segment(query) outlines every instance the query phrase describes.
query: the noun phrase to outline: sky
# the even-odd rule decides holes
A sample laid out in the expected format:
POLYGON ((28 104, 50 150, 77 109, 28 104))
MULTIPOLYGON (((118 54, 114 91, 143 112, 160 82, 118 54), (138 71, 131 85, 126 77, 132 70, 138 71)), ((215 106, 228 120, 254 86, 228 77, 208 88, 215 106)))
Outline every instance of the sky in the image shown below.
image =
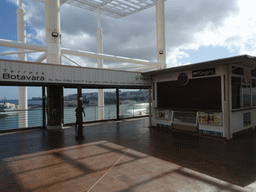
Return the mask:
MULTIPOLYGON (((246 54, 252 56, 256 56, 256 17, 254 17, 256 6, 256 1, 251 0, 168 0, 165 3, 165 14, 166 56, 166 63, 168 68, 171 67, 212 60, 246 54)), ((147 60, 156 62, 156 29, 155 6, 138 13, 122 18, 118 19, 105 16, 101 16, 103 35, 103 52, 107 54, 147 60)), ((64 4, 60 8, 61 21, 62 47, 77 50, 96 52, 96 43, 97 13, 64 4)), ((45 45, 45 26, 44 4, 34 0, 23 0, 25 10, 27 19, 26 24, 28 43, 45 45)), ((18 5, 18 0, 0 0, 0 39, 17 41, 16 16, 16 12, 18 5)), ((4 98, 18 98, 18 92, 16 87, 0 87, 0 100, 4 98)), ((96 67, 96 60, 88 58, 79 58, 71 57, 77 62, 84 66, 92 67, 96 67)), ((29 98, 36 96, 40 96, 41 92, 37 91, 33 88, 29 88, 28 92, 29 98)), ((40 53, 28 54, 28 60, 33 62, 40 54, 40 53)), ((104 61, 104 68, 115 67, 117 64, 109 61, 104 61)), ((10 48, 0 46, 0 53, 15 50, 10 48)), ((10 56, 0 56, 0 59, 17 59, 16 55, 10 56)), ((62 59, 63 64, 70 64, 68 60, 62 59)))

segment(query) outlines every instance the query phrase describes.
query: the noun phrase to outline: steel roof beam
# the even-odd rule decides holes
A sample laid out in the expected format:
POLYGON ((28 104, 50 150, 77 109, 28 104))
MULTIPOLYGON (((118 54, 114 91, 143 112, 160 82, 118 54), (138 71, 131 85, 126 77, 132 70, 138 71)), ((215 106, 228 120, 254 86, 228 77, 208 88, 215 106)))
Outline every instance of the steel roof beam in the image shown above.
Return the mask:
POLYGON ((110 60, 120 62, 128 63, 132 63, 146 65, 152 66, 156 67, 159 66, 159 63, 151 62, 145 60, 135 59, 124 57, 109 55, 105 54, 93 53, 94 52, 79 51, 62 48, 61 47, 61 52, 62 54, 71 55, 86 57, 98 59, 110 60))
POLYGON ((26 49, 39 51, 46 52, 47 50, 47 46, 41 45, 32 44, 19 42, 13 41, 8 40, 0 39, 0 46, 9 47, 22 49, 26 49))

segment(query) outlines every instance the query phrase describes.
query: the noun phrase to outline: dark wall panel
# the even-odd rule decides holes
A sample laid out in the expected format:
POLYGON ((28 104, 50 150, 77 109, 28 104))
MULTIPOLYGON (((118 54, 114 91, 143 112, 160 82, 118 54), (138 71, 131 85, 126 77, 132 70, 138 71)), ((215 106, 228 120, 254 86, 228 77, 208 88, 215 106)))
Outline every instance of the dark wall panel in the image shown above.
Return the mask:
POLYGON ((221 76, 216 77, 211 77, 194 79, 190 79, 188 84, 185 86, 180 86, 177 81, 159 82, 157 84, 157 104, 159 108, 185 109, 189 110, 193 109, 194 110, 200 110, 198 109, 207 110, 222 110, 221 103, 221 76))

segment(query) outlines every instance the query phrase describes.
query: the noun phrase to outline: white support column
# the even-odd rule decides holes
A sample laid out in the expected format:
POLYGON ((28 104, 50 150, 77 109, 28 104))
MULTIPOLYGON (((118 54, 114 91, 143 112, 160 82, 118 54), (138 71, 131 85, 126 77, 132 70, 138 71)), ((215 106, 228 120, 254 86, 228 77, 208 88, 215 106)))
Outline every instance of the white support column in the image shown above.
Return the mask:
POLYGON ((152 104, 152 89, 150 86, 149 91, 149 126, 151 129, 152 125, 152 108, 151 110, 152 104))
POLYGON ((47 63, 57 64, 61 64, 60 56, 60 44, 61 40, 60 33, 60 1, 58 0, 45 0, 45 19, 46 37, 47 51, 47 55, 46 60, 47 58, 47 63))
POLYGON ((157 44, 157 60, 160 65, 159 69, 163 69, 166 68, 166 58, 165 41, 165 9, 164 4, 165 0, 156 0, 156 26, 157 44))
MULTIPOLYGON (((97 37, 97 53, 103 53, 103 38, 101 25, 100 14, 100 9, 98 9, 98 14, 97 37)), ((104 93, 103 89, 98 89, 98 118, 99 120, 103 120, 104 118, 104 93)), ((103 60, 101 59, 97 59, 97 67, 99 68, 103 68, 103 60)))
MULTIPOLYGON (((26 128, 28 125, 27 109, 27 87, 19 87, 19 110, 22 110, 20 111, 19 112, 19 128, 26 128)), ((17 41, 25 43, 26 41, 26 30, 25 15, 25 11, 22 7, 22 0, 19 0, 19 7, 17 10, 17 41)), ((26 53, 21 53, 19 54, 18 55, 18 59, 22 61, 26 61, 27 60, 26 53)), ((23 51, 22 49, 18 49, 18 51, 23 51)))
POLYGON ((225 91, 224 112, 224 126, 225 136, 227 140, 230 140, 232 137, 230 130, 230 120, 231 106, 231 102, 230 85, 230 72, 229 65, 226 65, 225 78, 225 91))
MULTIPOLYGON (((46 38, 47 52, 46 59, 47 63, 54 64, 61 64, 60 43, 61 43, 60 26, 60 0, 45 0, 45 20, 46 38)), ((59 86, 48 86, 47 89, 47 114, 48 112, 47 121, 48 119, 47 125, 47 129, 62 129, 63 117, 63 87, 59 86)))

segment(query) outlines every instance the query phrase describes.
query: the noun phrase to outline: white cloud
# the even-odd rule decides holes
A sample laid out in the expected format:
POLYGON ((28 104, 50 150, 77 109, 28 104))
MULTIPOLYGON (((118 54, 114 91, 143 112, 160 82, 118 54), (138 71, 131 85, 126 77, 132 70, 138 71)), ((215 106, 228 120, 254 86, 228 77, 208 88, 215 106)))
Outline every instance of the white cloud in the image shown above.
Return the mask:
POLYGON ((256 18, 254 17, 256 6, 256 2, 251 0, 240 0, 239 2, 240 12, 237 16, 228 18, 225 22, 225 26, 219 29, 221 37, 223 38, 219 38, 217 42, 221 45, 228 47, 232 52, 235 48, 241 54, 250 54, 255 55, 256 41, 256 34, 255 30, 256 24, 256 18))
POLYGON ((256 33, 255 29, 256 25, 256 18, 254 17, 256 6, 256 2, 251 0, 240 0, 239 4, 241 8, 241 11, 238 17, 235 17, 229 20, 231 21, 227 24, 230 29, 229 31, 226 31, 226 35, 231 34, 234 36, 239 35, 239 38, 232 42, 236 46, 239 51, 240 54, 249 54, 255 56, 256 54, 256 33))
MULTIPOLYGON (((256 24, 256 19, 254 16, 256 8, 256 2, 252 0, 239 0, 238 2, 239 12, 236 14, 229 14, 223 21, 222 25, 215 25, 211 22, 204 26, 203 30, 192 33, 193 39, 192 41, 187 40, 177 45, 176 49, 168 49, 170 50, 167 57, 167 63, 169 62, 170 66, 174 65, 178 65, 182 64, 177 61, 182 54, 189 50, 196 50, 201 47, 205 47, 209 46, 213 47, 215 46, 227 48, 231 53, 236 52, 241 55, 246 54, 253 56, 256 56, 256 30, 255 32, 256 24)), ((184 53, 185 57, 188 56, 184 53)))
POLYGON ((166 58, 167 67, 170 68, 168 67, 173 67, 178 66, 183 64, 179 62, 178 63, 178 59, 187 58, 189 57, 189 55, 183 51, 179 50, 181 49, 175 48, 177 49, 171 50, 169 51, 166 58))
POLYGON ((88 33, 81 31, 77 34, 75 35, 67 33, 64 31, 60 34, 62 34, 62 45, 63 47, 78 50, 82 50, 89 51, 92 49, 96 50, 96 38, 89 35, 88 33))
POLYGON ((256 18, 254 17, 256 6, 256 2, 251 0, 241 0, 237 3, 240 9, 239 14, 235 15, 232 15, 225 20, 222 26, 215 28, 209 25, 202 31, 195 33, 193 42, 192 42, 185 46, 179 46, 179 49, 188 50, 193 50, 200 47, 205 46, 216 46, 227 47, 231 53, 232 52, 236 51, 240 54, 256 55, 256 34, 255 30, 256 24, 256 18))
POLYGON ((26 35, 27 39, 27 43, 36 43, 45 44, 45 30, 43 29, 39 29, 35 28, 34 27, 33 32, 31 32, 26 35))

